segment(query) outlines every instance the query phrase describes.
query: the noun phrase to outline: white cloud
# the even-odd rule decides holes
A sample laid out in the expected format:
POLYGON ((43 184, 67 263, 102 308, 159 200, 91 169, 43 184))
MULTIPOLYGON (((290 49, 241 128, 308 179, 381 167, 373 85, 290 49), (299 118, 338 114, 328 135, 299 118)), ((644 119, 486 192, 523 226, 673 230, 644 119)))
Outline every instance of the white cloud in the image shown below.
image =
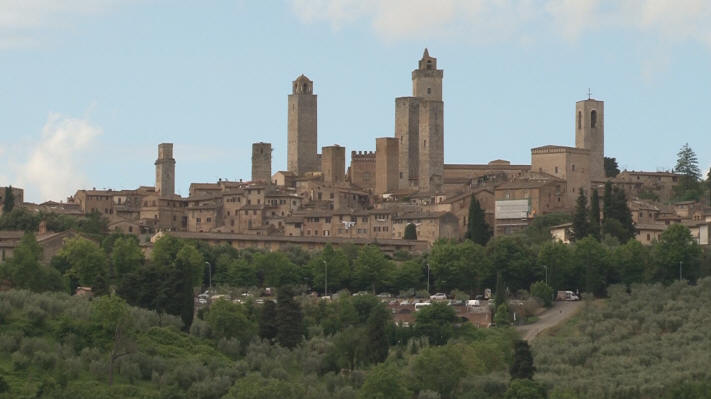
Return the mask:
POLYGON ((694 40, 711 45, 711 1, 707 0, 463 0, 391 0, 387 1, 367 0, 317 0, 290 0, 294 12, 304 23, 327 22, 336 30, 360 20, 368 21, 377 35, 386 40, 417 39, 424 37, 456 37, 477 41, 496 41, 504 39, 513 39, 526 42, 542 34, 553 33, 567 40, 576 40, 586 32, 612 28, 654 35, 664 41, 694 40))
POLYGON ((48 200, 62 200, 77 189, 88 185, 86 176, 84 172, 88 166, 85 161, 93 146, 95 138, 102 133, 101 129, 82 119, 66 117, 57 113, 50 113, 47 121, 43 128, 39 140, 32 140, 20 146, 24 148, 24 153, 20 154, 21 159, 10 168, 14 173, 17 186, 23 187, 33 200, 43 201, 48 200))
POLYGON ((42 30, 74 26, 75 18, 83 18, 103 13, 124 4, 137 2, 141 0, 0 0, 0 49, 18 47, 25 47, 37 44, 39 35, 42 30))

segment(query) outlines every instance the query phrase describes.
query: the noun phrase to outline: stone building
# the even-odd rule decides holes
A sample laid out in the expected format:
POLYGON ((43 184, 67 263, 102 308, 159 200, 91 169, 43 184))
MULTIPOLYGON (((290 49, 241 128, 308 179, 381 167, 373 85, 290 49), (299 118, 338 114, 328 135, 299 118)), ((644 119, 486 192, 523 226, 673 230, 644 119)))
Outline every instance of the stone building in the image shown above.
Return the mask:
POLYGON ((160 143, 158 149, 158 157, 155 162, 156 170, 156 180, 155 191, 162 196, 169 196, 175 194, 175 166, 176 162, 173 156, 173 143, 160 143))
POLYGON ((14 199, 14 207, 22 207, 24 202, 24 189, 10 186, 6 187, 0 187, 0 215, 2 215, 3 210, 3 206, 5 199, 5 192, 9 187, 11 191, 14 199))
POLYGON ((576 102, 576 127, 575 144, 576 148, 584 149, 590 151, 589 170, 590 178, 595 181, 605 181, 604 160, 604 102, 589 98, 589 99, 576 102))
POLYGON ((321 169, 324 183, 332 185, 345 183, 345 147, 335 145, 333 146, 327 146, 322 148, 321 169))
POLYGON ((376 154, 371 151, 351 151, 351 165, 348 172, 348 179, 351 184, 367 191, 371 191, 375 189, 376 177, 376 154))
POLYGON ((571 147, 548 145, 531 149, 531 169, 535 172, 548 174, 556 178, 561 179, 567 182, 565 195, 563 195, 564 207, 574 208, 576 200, 579 194, 579 190, 583 188, 585 195, 590 196, 591 182, 589 160, 590 162, 590 150, 571 147))
POLYGON ((413 90, 413 97, 400 97, 395 100, 395 136, 399 142, 399 188, 416 191, 440 191, 443 182, 444 148, 442 85, 443 71, 437 68, 437 59, 430 56, 426 48, 417 68, 412 72, 413 90))
POLYGON ((317 171, 321 165, 317 165, 317 97, 313 92, 313 82, 301 74, 292 84, 292 94, 288 96, 288 146, 287 169, 299 176, 311 171, 317 171))
POLYGON ((396 191, 399 189, 399 152, 398 139, 395 137, 384 137, 376 139, 376 156, 375 167, 376 171, 375 182, 375 194, 379 195, 396 191))
POLYGON ((260 143, 253 143, 252 148, 252 181, 255 182, 270 183, 272 174, 271 171, 271 163, 272 149, 270 143, 258 142, 260 143))

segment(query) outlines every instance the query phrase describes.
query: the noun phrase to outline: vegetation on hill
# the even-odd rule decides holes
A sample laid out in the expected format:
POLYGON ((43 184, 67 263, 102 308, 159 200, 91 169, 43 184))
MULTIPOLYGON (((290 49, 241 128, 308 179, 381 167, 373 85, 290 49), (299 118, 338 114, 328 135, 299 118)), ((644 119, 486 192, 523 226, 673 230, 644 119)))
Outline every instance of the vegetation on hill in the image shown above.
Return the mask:
POLYGON ((684 281, 674 283, 666 287, 660 284, 648 285, 633 284, 628 288, 619 284, 608 288, 609 299, 602 302, 586 302, 583 311, 566 326, 550 334, 546 334, 534 341, 533 350, 537 373, 535 377, 553 389, 552 398, 650 398, 654 397, 675 398, 708 398, 711 391, 711 361, 709 357, 711 314, 707 311, 711 305, 711 278, 703 278, 693 286, 684 281))

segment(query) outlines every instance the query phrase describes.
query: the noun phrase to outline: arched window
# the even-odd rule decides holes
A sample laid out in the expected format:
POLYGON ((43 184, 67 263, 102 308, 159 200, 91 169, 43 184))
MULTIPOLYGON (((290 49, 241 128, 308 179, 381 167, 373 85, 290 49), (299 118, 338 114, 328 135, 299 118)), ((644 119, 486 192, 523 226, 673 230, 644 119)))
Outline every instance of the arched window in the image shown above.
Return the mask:
POLYGON ((578 129, 581 129, 582 127, 582 112, 580 111, 578 111, 577 121, 578 129))
POLYGON ((595 128, 596 127, 597 117, 597 113, 594 109, 592 112, 591 110, 591 128, 595 128))

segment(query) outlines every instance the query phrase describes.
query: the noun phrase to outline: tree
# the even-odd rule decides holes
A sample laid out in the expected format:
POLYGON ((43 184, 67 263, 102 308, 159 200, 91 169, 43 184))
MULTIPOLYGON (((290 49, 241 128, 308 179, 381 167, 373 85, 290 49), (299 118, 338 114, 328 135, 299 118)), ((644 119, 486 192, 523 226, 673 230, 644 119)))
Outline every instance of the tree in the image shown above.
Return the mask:
POLYGON ((495 300, 495 304, 500 305, 505 303, 507 296, 505 290, 505 285, 504 281, 502 277, 502 272, 498 271, 496 277, 495 300))
POLYGON ((615 248, 612 254, 612 260, 611 264, 617 269, 617 273, 620 277, 620 281, 628 287, 632 284, 637 283, 641 283, 645 281, 645 273, 648 269, 649 265, 649 249, 636 240, 630 240, 626 243, 615 248))
POLYGON ((508 307, 506 303, 500 304, 496 303, 497 309, 494 316, 494 321, 497 327, 507 326, 510 324, 509 311, 508 307))
POLYGON ((545 387, 539 383, 528 379, 516 379, 511 381, 510 385, 504 396, 505 399, 544 399, 547 397, 545 387))
POLYGON ((379 363, 384 361, 387 357, 389 348, 389 344, 385 329, 390 321, 390 313, 382 304, 378 303, 371 309, 370 314, 367 320, 365 329, 364 352, 366 359, 371 363, 379 363))
POLYGON ((361 288, 370 287, 374 295, 379 290, 388 286, 393 273, 394 267, 391 261, 385 258, 381 251, 377 246, 371 245, 367 245, 359 250, 357 259, 355 261, 355 276, 358 281, 361 288))
POLYGON ((601 238, 601 227, 600 210, 599 197, 597 189, 593 189, 592 191, 590 203, 590 218, 589 225, 590 233, 595 239, 600 240, 601 238))
POLYGON ((582 188, 579 188, 579 195, 576 201, 576 206, 573 221, 573 225, 572 227, 574 240, 582 240, 590 234, 590 226, 588 216, 587 197, 586 197, 582 188))
POLYGON ((489 268, 485 250, 481 245, 468 241, 457 243, 450 241, 437 241, 433 246, 428 259, 436 289, 446 292, 458 288, 472 294, 479 288, 479 282, 489 268))
POLYGON ((608 255, 605 247, 591 236, 584 239, 576 242, 573 259, 575 265, 576 273, 580 276, 584 276, 584 287, 586 292, 592 293, 598 296, 603 296, 607 285, 606 279, 608 267, 608 255))
POLYGON ((472 195, 470 200, 470 204, 468 218, 468 226, 465 238, 466 238, 480 245, 486 245, 492 235, 490 227, 485 220, 485 213, 476 197, 472 195))
POLYGON ((127 236, 116 239, 113 243, 110 258, 113 271, 113 277, 120 279, 124 276, 134 271, 138 268, 143 265, 144 257, 140 247, 136 238, 132 236, 127 236))
POLYGON ((106 277, 108 270, 108 263, 106 254, 96 243, 82 237, 78 236, 66 241, 64 246, 57 254, 66 259, 70 266, 67 274, 71 277, 75 278, 78 283, 83 286, 94 286, 98 280, 100 275, 106 277))
POLYGON ((532 283, 542 278, 544 269, 535 267, 535 254, 530 246, 526 245, 525 241, 519 236, 499 236, 491 240, 487 245, 486 250, 486 254, 489 259, 485 262, 490 262, 489 273, 484 281, 490 288, 495 282, 496 273, 501 272, 503 280, 508 288, 513 291, 521 289, 528 289, 532 283))
POLYGON ((635 236, 636 232, 632 218, 631 212, 628 206, 626 196, 623 190, 617 187, 613 188, 610 182, 606 182, 603 197, 603 216, 602 231, 603 235, 610 235, 616 238, 623 244, 635 236))
POLYGON ((552 301, 554 292, 552 288, 543 281, 539 281, 532 284, 530 290, 530 295, 541 299, 546 307, 550 307, 552 305, 552 301))
POLYGON ((616 158, 612 157, 604 157, 604 164, 605 176, 609 178, 616 177, 620 172, 616 158))
POLYGON ((682 200, 699 200, 703 190, 698 180, 701 178, 701 172, 698 163, 698 159, 694 151, 689 146, 687 142, 677 154, 677 160, 675 168, 675 172, 683 175, 679 181, 679 185, 674 188, 677 199, 682 200))
POLYGON ((525 340, 520 340, 515 343, 514 357, 509 371, 512 379, 527 379, 531 380, 536 370, 533 363, 533 358, 528 344, 525 340))
POLYGON ((327 276, 328 289, 331 293, 336 292, 350 285, 351 275, 350 264, 344 252, 339 249, 335 249, 328 243, 323 251, 318 255, 313 257, 308 264, 308 268, 311 272, 313 280, 313 288, 319 291, 325 288, 325 279, 327 276))
POLYGON ((261 286, 272 287, 278 287, 284 285, 301 284, 304 282, 302 272, 303 269, 298 268, 284 253, 278 252, 268 252, 266 253, 259 253, 255 254, 253 263, 257 276, 258 281, 261 286))
POLYGON ((401 374, 398 368, 390 364, 383 363, 376 366, 369 370, 364 381, 362 386, 359 391, 359 399, 406 399, 411 398, 412 394, 407 388, 405 384, 405 379, 401 374))
POLYGON ((403 239, 406 240, 417 240, 417 234, 416 225, 412 223, 409 223, 405 228, 403 239))
POLYGON ((12 186, 7 186, 5 189, 3 204, 3 213, 6 214, 11 212, 14 207, 15 203, 15 201, 14 194, 12 190, 12 186))
POLYGON ((420 390, 431 390, 439 393, 445 398, 450 398, 454 397, 454 393, 458 390, 461 379, 465 377, 467 372, 461 349, 456 345, 444 345, 446 346, 431 347, 425 348, 420 354, 413 358, 411 368, 413 376, 420 390))
POLYGON ((207 315, 206 320, 210 326, 216 338, 223 338, 228 339, 233 338, 237 338, 244 349, 256 333, 256 327, 254 322, 249 319, 243 305, 239 304, 234 304, 221 298, 212 304, 207 315))
POLYGON ((113 384, 113 373, 115 361, 122 357, 134 352, 135 348, 133 325, 128 306, 124 300, 117 296, 113 295, 98 298, 92 302, 92 314, 95 320, 101 325, 104 330, 112 336, 112 343, 111 350, 109 354, 109 385, 113 384))
POLYGON ((562 290, 577 286, 576 282, 578 277, 572 268, 572 255, 571 246, 570 246, 559 241, 555 242, 548 242, 539 248, 537 262, 540 268, 547 269, 548 279, 549 285, 555 290, 562 290))
POLYGON ((261 399, 268 398, 291 399, 299 399, 305 397, 303 389, 290 382, 274 378, 266 378, 258 373, 251 373, 244 377, 237 380, 228 393, 222 398, 229 399, 261 399))
POLYGON ((656 282, 660 282, 665 284, 669 284, 677 279, 682 278, 693 282, 698 276, 702 254, 702 250, 687 227, 681 224, 673 224, 662 233, 659 241, 655 243, 652 249, 652 258, 653 267, 651 271, 651 279, 656 282))
POLYGON ((273 301, 269 300, 264 302, 264 304, 259 315, 259 334, 260 338, 273 342, 277 336, 278 328, 276 318, 277 312, 276 305, 273 301))
POLYGON ((59 272, 50 267, 41 264, 42 249, 37 242, 33 233, 27 232, 23 236, 19 244, 15 249, 12 257, 2 264, 0 264, 0 278, 4 278, 10 281, 14 288, 22 288, 31 290, 36 292, 51 291, 58 291, 66 289, 65 284, 59 272))
POLYGON ((303 337, 303 325, 301 307, 294 299, 294 293, 291 287, 287 286, 278 288, 276 312, 277 311, 276 321, 277 329, 276 341, 281 345, 288 348, 293 348, 300 343, 303 337))
POLYGON ((428 338, 431 345, 445 345, 449 339, 453 334, 453 324, 456 320, 456 313, 452 308, 445 303, 435 302, 431 306, 427 306, 418 311, 416 315, 415 331, 420 336, 424 336, 428 338))

